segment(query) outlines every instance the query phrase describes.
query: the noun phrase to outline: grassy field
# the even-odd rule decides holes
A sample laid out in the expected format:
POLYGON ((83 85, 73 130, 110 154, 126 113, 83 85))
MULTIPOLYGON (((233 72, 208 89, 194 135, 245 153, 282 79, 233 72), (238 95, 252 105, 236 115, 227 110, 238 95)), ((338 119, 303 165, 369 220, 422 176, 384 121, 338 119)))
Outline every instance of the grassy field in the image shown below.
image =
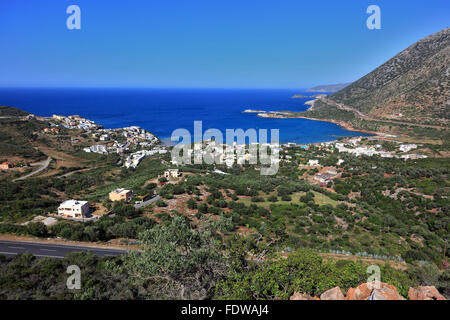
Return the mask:
MULTIPOLYGON (((263 194, 265 193, 260 193, 260 196, 265 200, 262 202, 252 202, 250 198, 244 198, 237 201, 243 203, 248 206, 248 205, 253 204, 264 207, 268 207, 272 204, 284 205, 292 203, 296 203, 300 202, 300 197, 306 194, 305 192, 294 193, 291 197, 293 199, 290 201, 282 201, 280 197, 278 197, 279 201, 273 202, 268 201, 268 198, 272 195, 276 195, 276 193, 271 193, 268 195, 263 194)), ((335 208, 339 202, 332 199, 320 193, 313 191, 314 195, 314 200, 316 204, 320 206, 329 204, 335 208)))

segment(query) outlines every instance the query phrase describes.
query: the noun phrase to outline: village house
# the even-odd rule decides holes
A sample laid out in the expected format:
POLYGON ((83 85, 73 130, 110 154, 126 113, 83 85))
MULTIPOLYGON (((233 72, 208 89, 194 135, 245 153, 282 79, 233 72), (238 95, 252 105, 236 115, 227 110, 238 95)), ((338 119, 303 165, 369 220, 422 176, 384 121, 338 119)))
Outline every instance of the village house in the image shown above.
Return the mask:
POLYGON ((130 201, 133 195, 133 193, 131 190, 127 190, 123 188, 121 188, 119 189, 113 190, 113 191, 109 193, 109 199, 114 202, 117 201, 130 201))
POLYGON ((89 152, 102 154, 106 154, 108 153, 107 148, 103 145, 92 145, 94 146, 83 148, 84 153, 85 152, 89 152))
POLYGON ((64 120, 65 118, 65 116, 59 115, 54 114, 52 117, 53 119, 60 120, 64 120))
POLYGON ((108 134, 104 134, 100 136, 99 140, 102 141, 107 141, 111 138, 110 137, 108 134))
POLYGON ((325 172, 321 172, 315 175, 313 179, 318 182, 319 182, 320 186, 325 187, 327 184, 338 176, 338 174, 337 170, 333 167, 330 167, 323 171, 325 172))
POLYGON ((329 182, 335 177, 334 175, 326 173, 318 173, 318 174, 314 176, 314 180, 318 181, 319 182, 321 187, 325 186, 329 182))
POLYGON ((60 204, 58 208, 58 215, 66 217, 77 218, 83 218, 85 217, 89 214, 90 210, 89 202, 85 201, 71 200, 67 200, 60 204))
POLYGON ((127 140, 127 142, 136 144, 137 142, 138 144, 139 140, 137 137, 128 137, 127 140))
POLYGON ((401 155, 401 157, 400 158, 405 160, 409 160, 424 159, 428 157, 426 155, 414 154, 407 154, 405 155, 401 155))
POLYGON ((182 175, 179 169, 169 169, 164 172, 164 177, 167 179, 173 178, 177 178, 181 176, 182 175))
POLYGON ((8 162, 4 162, 0 164, 0 169, 3 170, 7 170, 11 167, 9 163, 8 162))
POLYGON ((327 168, 326 173, 332 175, 332 176, 336 176, 337 174, 337 170, 334 168, 327 168))
POLYGON ((403 144, 399 146, 399 150, 402 152, 408 152, 412 150, 417 148, 418 146, 415 144, 403 144))
POLYGON ((49 132, 55 133, 59 133, 59 129, 54 127, 52 128, 44 128, 44 132, 47 133, 51 133, 49 132))

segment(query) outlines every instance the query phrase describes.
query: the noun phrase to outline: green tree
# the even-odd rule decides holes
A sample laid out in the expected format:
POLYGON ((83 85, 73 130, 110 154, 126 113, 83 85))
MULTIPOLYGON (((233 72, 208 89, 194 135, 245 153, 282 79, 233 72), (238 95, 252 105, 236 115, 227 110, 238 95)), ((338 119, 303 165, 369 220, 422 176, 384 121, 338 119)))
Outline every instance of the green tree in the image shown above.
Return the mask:
POLYGON ((28 233, 34 236, 39 237, 43 237, 47 236, 48 232, 46 226, 41 222, 30 222, 29 224, 28 222, 27 229, 28 233))
POLYGON ((205 299, 213 297, 216 284, 224 275, 226 271, 226 263, 213 236, 213 231, 205 229, 201 230, 192 229, 188 220, 181 216, 176 216, 171 222, 164 226, 158 225, 139 234, 139 238, 141 242, 141 252, 135 251, 122 258, 122 266, 110 265, 111 269, 121 272, 126 271, 130 276, 131 284, 145 287, 151 299, 205 299))

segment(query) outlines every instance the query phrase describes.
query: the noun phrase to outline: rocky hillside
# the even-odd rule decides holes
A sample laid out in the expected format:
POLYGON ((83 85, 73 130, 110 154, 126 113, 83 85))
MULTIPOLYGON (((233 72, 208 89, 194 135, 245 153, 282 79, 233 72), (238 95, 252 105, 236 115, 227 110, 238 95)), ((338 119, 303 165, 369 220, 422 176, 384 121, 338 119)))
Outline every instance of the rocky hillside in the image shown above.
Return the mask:
POLYGON ((389 119, 407 122, 447 126, 450 115, 450 27, 439 32, 429 36, 415 43, 367 75, 343 89, 329 96, 333 101, 355 108, 371 117, 382 119, 389 119))
POLYGON ((0 117, 14 117, 25 116, 29 114, 28 112, 12 107, 6 106, 0 106, 0 117))
POLYGON ((338 84, 324 85, 316 86, 307 90, 307 92, 318 92, 322 93, 329 92, 335 92, 341 90, 351 84, 349 83, 341 83, 343 84, 338 84))

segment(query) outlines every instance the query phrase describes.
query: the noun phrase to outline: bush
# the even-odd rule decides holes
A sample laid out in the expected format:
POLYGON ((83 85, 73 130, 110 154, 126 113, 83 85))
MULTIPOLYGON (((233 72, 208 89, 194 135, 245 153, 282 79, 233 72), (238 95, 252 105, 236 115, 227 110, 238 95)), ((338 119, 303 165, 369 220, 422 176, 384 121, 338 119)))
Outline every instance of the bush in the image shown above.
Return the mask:
POLYGON ((48 233, 47 228, 42 222, 31 222, 27 224, 27 232, 31 235, 38 237, 43 237, 47 236, 48 233))
POLYGON ((127 218, 131 218, 139 216, 141 213, 141 211, 136 209, 135 208, 134 206, 130 204, 126 204, 122 202, 116 202, 113 207, 113 212, 117 215, 121 217, 127 218))
POLYGON ((157 205, 155 206, 162 207, 166 207, 167 205, 163 200, 159 199, 160 200, 157 200, 155 204, 157 205))

